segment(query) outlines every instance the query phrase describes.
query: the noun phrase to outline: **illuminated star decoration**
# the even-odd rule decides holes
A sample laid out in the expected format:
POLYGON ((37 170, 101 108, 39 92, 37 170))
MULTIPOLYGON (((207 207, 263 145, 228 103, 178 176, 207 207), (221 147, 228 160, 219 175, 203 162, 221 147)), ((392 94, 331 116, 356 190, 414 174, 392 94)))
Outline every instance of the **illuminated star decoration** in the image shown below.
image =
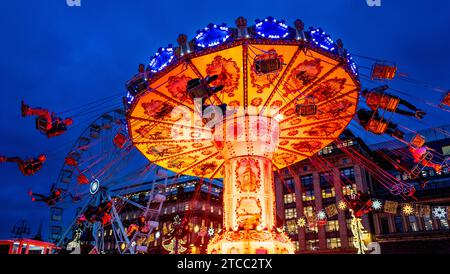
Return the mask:
POLYGON ((181 219, 180 219, 179 215, 176 215, 174 218, 173 224, 175 225, 179 225, 181 223, 181 219))
POLYGON ((209 236, 213 236, 215 232, 214 228, 210 227, 212 228, 209 228, 208 233, 209 236))
POLYGON ((317 215, 317 219, 320 220, 325 220, 326 218, 326 214, 324 210, 322 210, 318 212, 317 215))
POLYGON ((372 204, 372 208, 375 210, 380 210, 382 207, 382 202, 379 200, 373 200, 372 204))
POLYGON ((347 204, 343 201, 341 201, 343 200, 339 201, 338 206, 339 209, 341 210, 345 210, 347 208, 347 204))
POLYGON ((306 221, 304 217, 300 217, 297 221, 297 225, 302 228, 306 226, 306 221))
POLYGON ((411 215, 415 212, 414 211, 413 207, 409 204, 405 204, 402 208, 402 211, 404 215, 411 215))
POLYGON ((445 219, 447 215, 447 213, 445 209, 446 208, 441 207, 437 207, 433 209, 433 216, 438 219, 445 219))

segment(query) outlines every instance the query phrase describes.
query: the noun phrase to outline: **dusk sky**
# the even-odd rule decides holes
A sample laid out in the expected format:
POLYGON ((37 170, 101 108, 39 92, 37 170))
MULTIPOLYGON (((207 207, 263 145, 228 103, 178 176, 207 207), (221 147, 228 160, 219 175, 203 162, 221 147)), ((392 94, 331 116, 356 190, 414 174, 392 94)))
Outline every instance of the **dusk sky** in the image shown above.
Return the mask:
MULTIPOLYGON (((450 88, 450 2, 445 0, 382 0, 382 7, 368 7, 365 0, 341 0, 215 1, 81 0, 81 7, 68 7, 65 0, 16 0, 1 2, 0 83, 1 87, 0 130, 0 155, 30 157, 43 153, 48 154, 49 158, 43 169, 35 177, 23 177, 16 165, 9 163, 0 164, 0 175, 2 187, 0 194, 0 239, 9 238, 12 226, 18 221, 24 219, 28 221, 34 235, 40 222, 44 221, 44 234, 48 229, 49 210, 44 204, 32 203, 27 194, 29 190, 46 193, 57 178, 65 157, 71 146, 84 128, 109 106, 121 104, 121 94, 125 95, 124 83, 135 73, 139 63, 147 63, 159 47, 175 44, 178 34, 185 33, 191 39, 197 31, 210 23, 226 23, 234 28, 234 21, 239 16, 247 17, 250 26, 255 19, 270 16, 286 20, 287 24, 292 26, 295 19, 302 19, 306 26, 321 27, 335 39, 342 38, 347 49, 355 54, 395 61, 399 67, 399 72, 432 85, 446 89, 450 88), (34 119, 20 117, 20 101, 24 100, 31 105, 47 108, 56 112, 62 112, 113 95, 117 96, 98 112, 75 119, 74 127, 65 135, 52 139, 48 139, 35 130, 34 119)), ((449 113, 427 106, 424 101, 438 103, 442 95, 425 87, 395 80, 391 86, 411 95, 404 97, 430 113, 422 123, 396 116, 395 121, 416 130, 450 123, 449 113)), ((370 61, 355 57, 356 64, 367 67, 371 65, 370 61)), ((373 134, 361 133, 368 143, 373 143, 373 134)), ((360 73, 368 75, 369 71, 362 68, 360 73)))

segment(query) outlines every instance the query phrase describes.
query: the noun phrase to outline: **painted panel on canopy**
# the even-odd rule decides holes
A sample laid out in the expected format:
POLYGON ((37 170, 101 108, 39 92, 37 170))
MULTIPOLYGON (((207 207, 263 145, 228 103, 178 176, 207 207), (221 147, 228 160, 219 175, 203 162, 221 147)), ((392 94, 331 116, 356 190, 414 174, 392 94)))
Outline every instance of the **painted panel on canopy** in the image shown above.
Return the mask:
POLYGON ((280 137, 279 146, 279 147, 283 147, 288 149, 293 145, 298 143, 307 142, 316 142, 328 143, 335 140, 335 138, 323 138, 311 137, 307 138, 301 137, 280 137))
POLYGON ((193 119, 191 119, 192 114, 192 110, 186 107, 182 106, 178 103, 165 97, 157 92, 153 91, 147 91, 140 99, 138 104, 136 105, 131 114, 131 118, 138 118, 161 121, 169 123, 175 123, 177 122, 186 124, 187 123, 193 125, 193 119))
MULTIPOLYGON (((205 142, 205 147, 193 150, 186 145, 185 152, 174 154, 170 156, 164 157, 155 157, 152 152, 156 149, 155 146, 146 147, 145 151, 151 150, 146 155, 147 158, 152 159, 154 163, 158 165, 173 171, 177 173, 181 173, 187 175, 192 175, 197 176, 192 171, 193 167, 198 163, 200 166, 200 162, 209 158, 213 159, 219 165, 223 162, 223 158, 217 159, 218 155, 217 149, 209 142, 208 146, 205 142)), ((183 148, 186 144, 181 144, 183 148)), ((204 176, 207 176, 206 172, 204 176)))
POLYGON ((203 77, 215 75, 219 76, 217 80, 211 83, 211 86, 215 86, 224 85, 224 88, 221 92, 217 93, 217 97, 224 103, 231 106, 239 106, 238 103, 242 104, 243 96, 243 46, 237 46, 231 48, 193 58, 192 63, 196 67, 203 77))
POLYGON ((185 63, 181 63, 169 72, 165 73, 165 75, 149 85, 149 90, 154 89, 175 101, 179 103, 179 104, 183 104, 193 109, 193 102, 186 92, 187 86, 187 82, 192 79, 198 78, 194 70, 185 63))
POLYGON ((306 157, 293 153, 289 151, 286 151, 279 149, 274 153, 272 163, 273 161, 275 171, 278 168, 280 170, 297 162, 304 160, 306 157))
POLYGON ((272 92, 276 93, 274 88, 286 70, 286 65, 283 65, 281 71, 276 74, 264 75, 258 76, 254 69, 254 62, 255 56, 259 58, 267 55, 268 52, 274 50, 281 59, 283 64, 289 64, 294 55, 297 51, 299 47, 296 45, 270 45, 250 44, 249 47, 247 60, 248 72, 247 71, 248 79, 247 87, 248 91, 248 104, 247 106, 250 111, 250 114, 259 114, 259 113, 272 92))
POLYGON ((285 73, 277 92, 275 91, 272 96, 265 104, 268 107, 274 107, 279 106, 281 108, 296 98, 306 89, 332 69, 338 64, 338 62, 314 51, 310 50, 302 50, 297 56, 285 73))
POLYGON ((280 136, 290 138, 288 137, 310 138, 337 138, 340 134, 345 128, 353 117, 353 115, 349 115, 349 116, 338 119, 325 120, 318 122, 310 124, 302 124, 295 126, 287 127, 281 130, 280 136))
MULTIPOLYGON (((353 104, 351 105, 356 105, 358 98, 358 89, 353 80, 342 67, 340 67, 334 71, 321 81, 308 90, 296 100, 291 101, 282 111, 284 119, 280 124, 286 123, 297 116, 295 109, 297 104, 304 104, 306 98, 311 96, 314 100, 316 105, 320 105, 324 102, 328 102, 334 98, 345 98, 353 104)), ((321 117, 313 117, 309 120, 316 118, 316 119, 321 117)))
POLYGON ((309 117, 305 117, 305 122, 308 123, 320 120, 335 119, 342 119, 351 115, 355 114, 357 107, 357 99, 358 94, 359 94, 357 90, 353 90, 346 96, 341 97, 339 96, 325 102, 317 106, 317 115, 309 117))
POLYGON ((133 139, 133 142, 164 141, 173 140, 175 141, 180 140, 201 140, 205 139, 210 140, 211 138, 211 131, 205 128, 195 128, 181 124, 173 124, 157 122, 147 121, 149 120, 132 119, 131 122, 132 127, 131 130, 131 135, 133 139))
POLYGON ((221 174, 219 169, 221 169, 224 162, 223 157, 217 152, 216 154, 212 154, 202 160, 201 160, 194 166, 189 169, 184 171, 183 173, 186 174, 192 175, 197 177, 208 178, 219 178, 223 177, 223 174, 221 174))

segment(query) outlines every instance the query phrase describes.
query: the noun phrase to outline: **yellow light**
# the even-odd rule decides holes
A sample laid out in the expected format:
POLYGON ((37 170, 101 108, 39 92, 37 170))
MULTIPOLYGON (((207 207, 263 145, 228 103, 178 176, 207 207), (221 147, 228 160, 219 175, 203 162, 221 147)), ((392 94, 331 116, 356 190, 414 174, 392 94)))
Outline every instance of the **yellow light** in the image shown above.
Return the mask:
POLYGON ((340 202, 339 200, 338 207, 340 210, 344 210, 348 207, 347 206, 345 202, 341 200, 340 202))
POLYGON ((194 228, 194 232, 197 233, 198 233, 200 229, 198 225, 197 224, 194 228))
POLYGON ((413 207, 409 204, 405 204, 402 209, 402 211, 404 214, 405 215, 411 215, 415 212, 414 211, 413 207))

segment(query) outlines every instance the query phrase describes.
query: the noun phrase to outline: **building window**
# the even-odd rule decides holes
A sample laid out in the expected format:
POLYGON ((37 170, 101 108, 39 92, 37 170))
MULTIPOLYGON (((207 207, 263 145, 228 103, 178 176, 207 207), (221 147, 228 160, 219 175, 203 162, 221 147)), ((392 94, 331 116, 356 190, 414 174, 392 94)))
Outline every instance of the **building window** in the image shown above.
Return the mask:
POLYGON ((449 230, 449 227, 448 220, 444 219, 439 219, 438 224, 440 229, 443 230, 449 230))
POLYGON ((285 194, 284 197, 284 204, 296 203, 294 202, 296 202, 295 195, 296 194, 292 193, 290 194, 285 194))
POLYGON ((308 187, 312 187, 313 185, 313 176, 311 175, 305 175, 307 176, 302 176, 301 179, 302 186, 308 188, 308 187))
POLYGON ((330 220, 332 221, 328 221, 326 227, 326 232, 330 232, 339 231, 339 224, 338 220, 330 220))
POLYGON ((428 217, 424 217, 423 219, 424 225, 425 230, 429 231, 433 230, 433 224, 432 219, 428 217))
POLYGON ((297 217, 297 212, 295 208, 288 208, 290 209, 285 209, 285 218, 286 220, 291 219, 296 219, 297 217))
POLYGON ((298 232, 298 227, 296 221, 297 220, 288 220, 287 222, 286 220, 287 233, 290 234, 297 234, 298 232))
POLYGON ((351 183, 355 182, 355 176, 354 169, 355 168, 352 167, 348 168, 340 169, 340 173, 341 181, 343 181, 345 183, 351 182, 351 183))
POLYGON ((308 240, 307 243, 307 249, 311 251, 318 250, 319 248, 319 240, 317 239, 313 240, 308 240))
POLYGON ((332 188, 328 188, 322 189, 322 196, 324 199, 331 198, 335 197, 336 196, 335 194, 335 190, 333 186, 332 188))
POLYGON ((410 231, 417 232, 419 230, 418 227, 417 221, 415 216, 410 216, 408 217, 409 221, 409 227, 410 231))
POLYGON ((341 239, 339 238, 328 238, 327 241, 327 248, 330 249, 336 249, 341 247, 341 239))
POLYGON ((396 232, 401 233, 405 232, 404 231, 403 223, 402 218, 401 216, 395 216, 394 218, 395 222, 396 232))
POLYGON ((294 243, 296 251, 299 251, 300 250, 300 246, 299 241, 294 241, 294 243))
POLYGON ((294 193, 295 191, 295 183, 294 179, 284 179, 283 184, 283 189, 285 193, 294 193))
POLYGON ((319 155, 324 155, 331 154, 333 152, 334 148, 333 146, 328 146, 324 148, 320 151, 319 150, 319 155))
POLYGON ((388 218, 384 216, 382 217, 380 217, 380 234, 389 234, 389 227, 388 218))
POLYGON ((450 156, 450 146, 445 146, 443 147, 442 148, 443 156, 450 156))
POLYGON ((320 173, 319 176, 320 183, 321 187, 328 187, 333 186, 333 178, 331 173, 329 172, 325 172, 327 173, 320 173))
POLYGON ((304 191, 302 195, 303 202, 304 201, 311 201, 315 200, 314 191, 312 190, 307 190, 309 191, 304 191))

